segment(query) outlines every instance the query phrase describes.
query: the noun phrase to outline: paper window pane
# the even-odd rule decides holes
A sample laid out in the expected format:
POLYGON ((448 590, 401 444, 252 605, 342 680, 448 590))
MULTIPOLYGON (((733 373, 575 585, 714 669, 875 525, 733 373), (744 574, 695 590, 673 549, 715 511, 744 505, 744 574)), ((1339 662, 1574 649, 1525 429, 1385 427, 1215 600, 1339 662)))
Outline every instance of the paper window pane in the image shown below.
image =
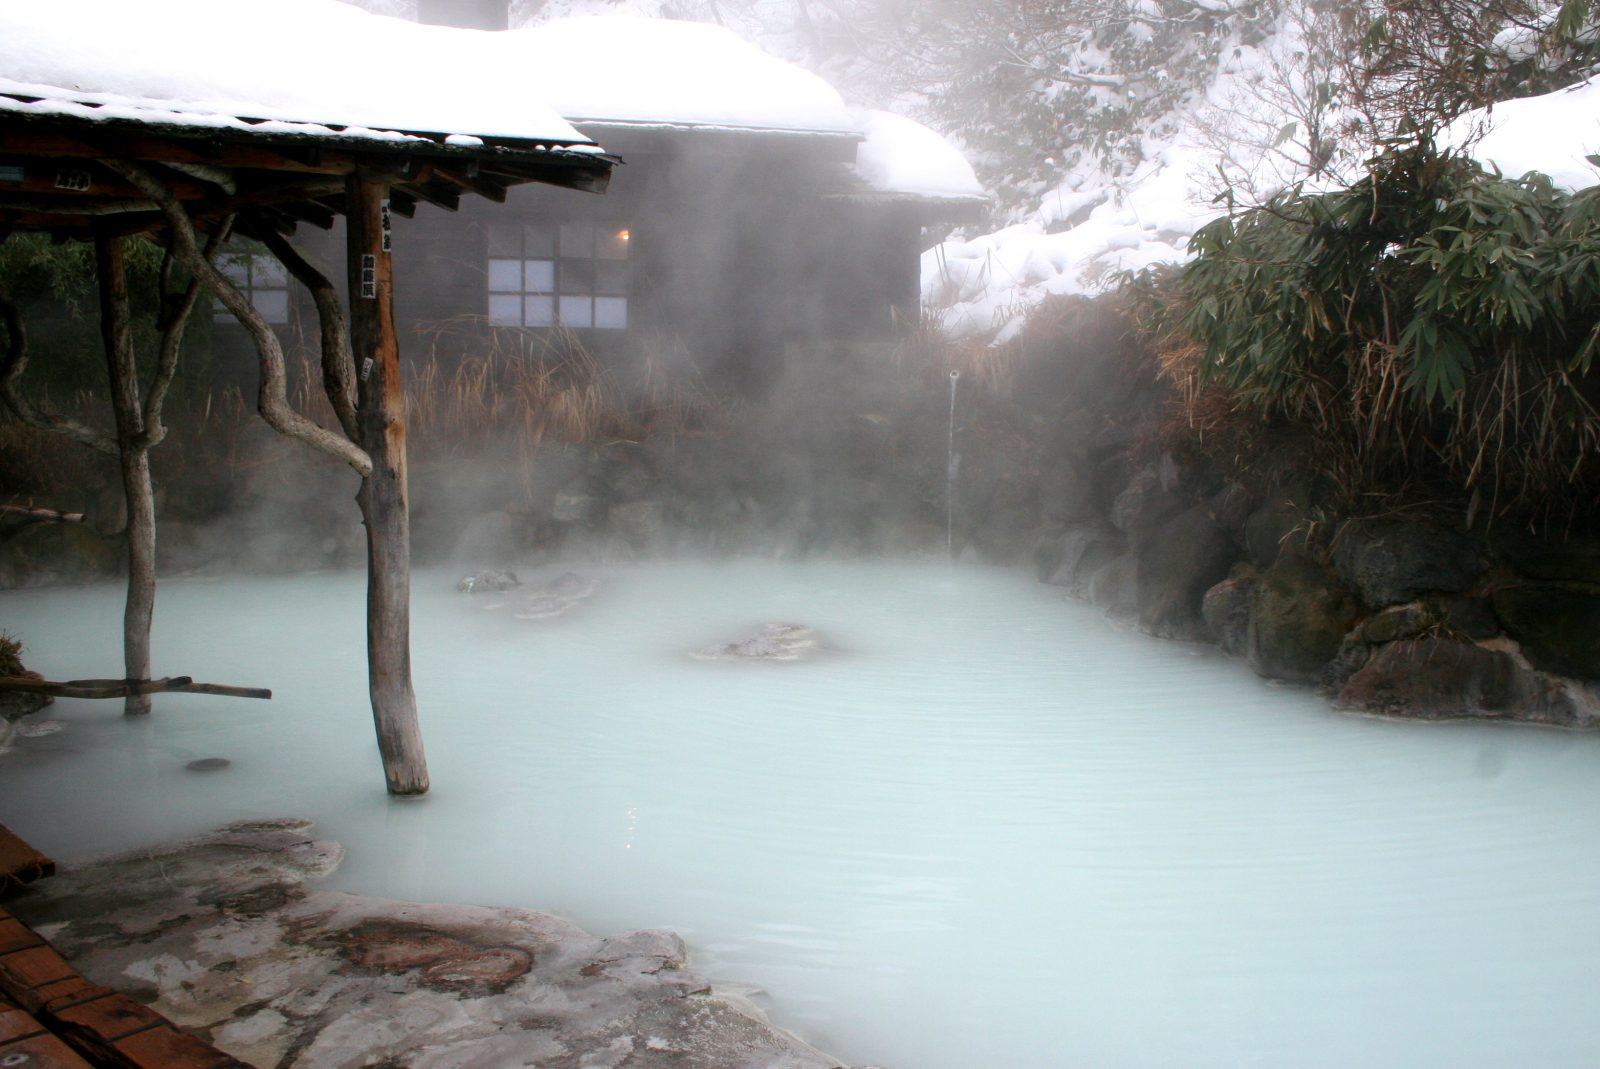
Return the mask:
POLYGON ((286 269, 275 257, 264 255, 251 258, 252 274, 251 282, 255 287, 284 288, 289 284, 286 269))
POLYGON ((563 260, 561 264, 560 281, 560 292, 564 294, 590 294, 594 292, 594 264, 590 261, 573 261, 563 260))
POLYGON ((489 262, 488 285, 489 291, 518 293, 522 291, 522 261, 507 259, 492 259, 489 262))
POLYGON ((553 229, 549 225, 529 224, 522 227, 523 248, 520 253, 527 257, 553 257, 555 253, 553 229))
POLYGON ((597 259, 616 260, 625 260, 629 257, 630 234, 628 228, 607 226, 598 230, 594 254, 597 259))
POLYGON ((560 297, 560 317, 563 324, 576 328, 587 328, 593 325, 591 298, 586 297, 560 297))
POLYGON ((626 298, 612 297, 597 297, 594 302, 594 327, 605 329, 626 329, 628 325, 628 302, 626 298))
POLYGON ((235 286, 242 289, 247 289, 249 285, 249 270, 247 258, 231 257, 223 260, 217 265, 221 274, 235 286))
POLYGON ((588 222, 570 222, 560 224, 560 255, 564 258, 569 257, 592 258, 594 247, 594 226, 588 222))
POLYGON ((289 312, 288 291, 283 289, 254 290, 251 295, 251 303, 269 324, 286 324, 289 320, 289 312))
POLYGON ((522 298, 516 295, 506 294, 491 294, 488 299, 488 316, 490 324, 496 326, 522 326, 522 298))
POLYGON ((546 327, 555 325, 555 298, 551 296, 529 296, 524 299, 524 323, 530 327, 546 327))
POLYGON ((526 293, 551 293, 555 291, 555 262, 550 260, 529 260, 524 262, 524 275, 523 288, 526 293))
POLYGON ((487 243, 489 256, 507 258, 521 257, 523 253, 519 228, 509 226, 493 225, 488 228, 487 243))
POLYGON ((629 265, 625 262, 597 261, 594 265, 594 293, 603 295, 622 296, 629 292, 629 265))

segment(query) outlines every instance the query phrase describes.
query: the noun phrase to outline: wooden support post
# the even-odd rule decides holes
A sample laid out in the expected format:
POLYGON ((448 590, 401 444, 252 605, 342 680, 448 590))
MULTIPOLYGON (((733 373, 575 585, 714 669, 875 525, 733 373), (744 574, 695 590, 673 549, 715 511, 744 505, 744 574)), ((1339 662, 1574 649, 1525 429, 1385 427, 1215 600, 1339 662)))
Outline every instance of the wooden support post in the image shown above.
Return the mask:
MULTIPOLYGON (((116 426, 116 438, 127 511, 125 539, 128 553, 128 583, 124 619, 125 677, 131 679, 147 679, 150 675, 151 632, 155 597, 155 532, 154 499, 142 404, 133 340, 122 238, 96 232, 95 243, 102 332, 116 426)), ((147 715, 152 708, 149 694, 129 692, 123 709, 127 715, 147 715)))
POLYGON ((363 479, 358 499, 366 527, 368 550, 368 642, 369 688, 379 747, 390 794, 413 795, 427 792, 429 784, 411 677, 409 650, 409 531, 404 402, 394 324, 387 184, 355 173, 346 180, 347 236, 351 345, 358 385, 360 445, 371 459, 371 473, 363 479))

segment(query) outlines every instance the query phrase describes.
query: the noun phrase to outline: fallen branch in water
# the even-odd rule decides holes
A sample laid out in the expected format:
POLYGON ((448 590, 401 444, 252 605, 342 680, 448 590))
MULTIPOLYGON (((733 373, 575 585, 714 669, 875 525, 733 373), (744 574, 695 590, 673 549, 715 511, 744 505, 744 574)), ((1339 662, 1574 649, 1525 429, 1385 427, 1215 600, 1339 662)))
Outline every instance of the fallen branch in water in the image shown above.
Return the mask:
POLYGON ((57 682, 22 676, 0 677, 0 692, 8 691, 41 694, 58 697, 95 699, 159 693, 195 693, 222 696, 262 699, 271 699, 271 689, 251 688, 209 683, 195 683, 189 675, 149 680, 86 679, 57 682))
POLYGON ((30 520, 72 523, 83 523, 86 515, 82 512, 67 512, 41 507, 22 506, 7 504, 0 504, 0 514, 19 517, 30 520))

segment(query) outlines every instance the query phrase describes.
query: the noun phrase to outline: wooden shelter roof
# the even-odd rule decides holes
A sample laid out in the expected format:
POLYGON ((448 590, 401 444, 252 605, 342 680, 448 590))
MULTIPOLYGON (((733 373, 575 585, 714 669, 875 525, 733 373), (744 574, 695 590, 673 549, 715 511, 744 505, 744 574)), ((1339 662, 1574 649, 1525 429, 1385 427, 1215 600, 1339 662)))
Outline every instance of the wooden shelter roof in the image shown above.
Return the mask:
POLYGON ((278 121, 221 125, 184 121, 184 116, 161 112, 100 118, 92 107, 38 109, 35 102, 0 93, 0 229, 47 230, 61 236, 86 237, 96 223, 128 234, 162 226, 157 206, 96 160, 115 159, 161 165, 163 178, 199 225, 239 212, 254 225, 289 231, 302 220, 326 227, 344 210, 344 176, 357 172, 389 181, 392 210, 409 215, 419 200, 454 210, 465 193, 503 202, 507 188, 530 181, 596 192, 604 191, 615 159, 585 144, 401 132, 387 138, 326 126, 278 121))
POLYGON ((543 97, 544 81, 497 46, 502 34, 444 29, 376 16, 332 0, 281 0, 259 7, 202 0, 54 0, 50 4, 0 5, 0 227, 81 236, 96 228, 129 233, 163 225, 155 205, 98 159, 150 165, 199 226, 236 212, 245 228, 288 230, 302 220, 327 226, 343 209, 345 178, 355 173, 390 186, 390 208, 405 215, 421 200, 452 209, 466 192, 501 200, 509 186, 536 181, 601 192, 616 160, 556 114, 543 97))

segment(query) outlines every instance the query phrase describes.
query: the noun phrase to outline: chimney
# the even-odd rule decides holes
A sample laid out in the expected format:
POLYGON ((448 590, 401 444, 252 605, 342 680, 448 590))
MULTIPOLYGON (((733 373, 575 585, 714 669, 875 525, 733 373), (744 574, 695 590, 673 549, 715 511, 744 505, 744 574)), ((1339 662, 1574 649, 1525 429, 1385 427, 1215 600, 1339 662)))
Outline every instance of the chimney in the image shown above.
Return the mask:
POLYGON ((470 29, 503 30, 509 28, 509 0, 418 0, 417 21, 421 23, 470 29))

